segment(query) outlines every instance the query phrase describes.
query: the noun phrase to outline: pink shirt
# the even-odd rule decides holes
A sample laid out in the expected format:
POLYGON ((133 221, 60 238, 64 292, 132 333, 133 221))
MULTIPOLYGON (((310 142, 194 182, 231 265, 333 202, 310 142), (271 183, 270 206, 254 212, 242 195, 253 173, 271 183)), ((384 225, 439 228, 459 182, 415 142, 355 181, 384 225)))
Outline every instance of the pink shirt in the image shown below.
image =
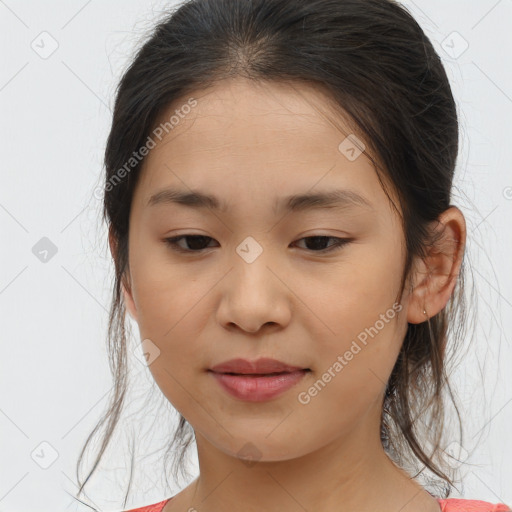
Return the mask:
MULTIPOLYGON (((441 512, 512 512, 512 509, 503 503, 495 504, 483 501, 466 499, 447 498, 449 499, 438 499, 441 508, 441 512)), ((169 501, 173 498, 170 498, 159 503, 140 508, 130 510, 125 512, 161 512, 168 501, 169 501)))

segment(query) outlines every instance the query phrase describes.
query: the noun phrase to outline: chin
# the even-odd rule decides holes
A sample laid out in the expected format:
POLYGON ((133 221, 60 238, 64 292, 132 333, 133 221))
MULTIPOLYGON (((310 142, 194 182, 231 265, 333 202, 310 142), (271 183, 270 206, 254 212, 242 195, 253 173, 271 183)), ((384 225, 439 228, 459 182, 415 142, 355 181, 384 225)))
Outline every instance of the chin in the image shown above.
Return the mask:
POLYGON ((309 452, 304 449, 304 445, 296 440, 292 440, 291 436, 281 433, 281 436, 276 435, 271 440, 267 430, 260 430, 254 433, 248 432, 246 437, 237 436, 237 439, 229 438, 229 445, 220 445, 215 443, 218 448, 228 455, 239 459, 248 466, 251 466, 258 462, 275 462, 291 460, 303 456, 309 452), (297 449, 301 446, 301 450, 297 449))

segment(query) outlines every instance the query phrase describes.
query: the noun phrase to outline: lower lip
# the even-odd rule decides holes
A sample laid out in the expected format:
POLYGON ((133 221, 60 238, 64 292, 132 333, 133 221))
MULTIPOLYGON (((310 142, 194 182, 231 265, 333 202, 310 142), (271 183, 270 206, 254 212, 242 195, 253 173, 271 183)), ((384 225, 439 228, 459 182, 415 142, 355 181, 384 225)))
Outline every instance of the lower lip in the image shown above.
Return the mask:
POLYGON ((307 370, 299 370, 294 372, 286 373, 275 375, 249 376, 218 373, 210 371, 217 381, 228 393, 237 398, 245 401, 258 402, 268 400, 277 396, 289 389, 299 382, 306 374, 307 370))

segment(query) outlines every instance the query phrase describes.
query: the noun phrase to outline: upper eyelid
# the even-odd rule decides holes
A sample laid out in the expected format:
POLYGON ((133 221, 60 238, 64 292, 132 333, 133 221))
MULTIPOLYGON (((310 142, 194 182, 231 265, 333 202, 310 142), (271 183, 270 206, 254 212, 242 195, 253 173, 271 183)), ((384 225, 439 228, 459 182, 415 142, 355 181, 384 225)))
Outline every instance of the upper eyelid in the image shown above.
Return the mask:
MULTIPOLYGON (((208 235, 197 234, 195 233, 189 234, 185 233, 185 234, 178 235, 164 238, 165 241, 175 241, 179 240, 183 238, 189 238, 200 237, 218 241, 208 235)), ((307 235, 296 239, 296 241, 309 238, 332 238, 340 240, 344 240, 352 238, 348 236, 342 237, 333 235, 325 234, 310 234, 312 235, 307 235)))
MULTIPOLYGON (((178 247, 177 251, 192 253, 199 253, 212 247, 207 247, 197 250, 179 248, 178 242, 183 239, 197 237, 201 237, 218 242, 214 238, 207 235, 195 234, 184 234, 165 238, 164 242, 175 247, 178 247)), ((329 252, 329 250, 345 245, 353 241, 353 237, 342 237, 325 234, 309 234, 311 235, 303 236, 294 241, 297 242, 310 238, 328 238, 335 239, 336 243, 330 246, 330 248, 310 252, 329 252)))

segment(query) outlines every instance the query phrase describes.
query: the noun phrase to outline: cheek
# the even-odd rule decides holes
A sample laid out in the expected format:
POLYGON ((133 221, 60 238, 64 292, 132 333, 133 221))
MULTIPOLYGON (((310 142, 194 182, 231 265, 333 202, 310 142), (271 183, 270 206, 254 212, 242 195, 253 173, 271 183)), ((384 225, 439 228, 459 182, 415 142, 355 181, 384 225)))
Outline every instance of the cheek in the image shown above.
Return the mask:
POLYGON ((323 325, 322 332, 334 340, 356 337, 359 332, 374 325, 377 320, 391 308, 395 302, 400 283, 401 272, 400 259, 393 250, 386 254, 385 248, 377 250, 360 249, 338 264, 333 264, 325 274, 315 275, 313 279, 303 280, 299 278, 296 282, 301 283, 300 293, 307 305, 311 305, 308 315, 319 325, 323 325))
POLYGON ((316 334, 314 344, 318 347, 317 360, 320 364, 317 370, 321 374, 329 369, 338 376, 343 373, 344 377, 332 379, 333 384, 328 386, 342 393, 368 394, 368 400, 385 386, 398 355, 403 340, 404 306, 396 302, 402 269, 400 256, 393 245, 384 245, 377 250, 370 251, 361 249, 357 256, 346 260, 326 278, 322 279, 323 287, 311 286, 312 291, 307 296, 317 315, 308 314, 310 322, 307 328, 316 334), (332 368, 338 360, 339 355, 342 359, 342 370, 337 372, 332 368))
POLYGON ((167 271, 159 272, 157 266, 149 264, 138 268, 136 296, 138 312, 138 325, 141 340, 149 339, 156 348, 158 355, 149 366, 154 379, 163 394, 181 414, 188 418, 190 411, 200 396, 200 389, 196 389, 198 375, 204 370, 203 352, 200 345, 201 333, 208 318, 201 298, 204 294, 204 288, 196 281, 192 281, 184 276, 167 271))
POLYGON ((345 428, 349 429, 371 410, 376 411, 380 410, 380 403, 388 380, 397 358, 403 337, 403 333, 397 315, 397 310, 391 306, 382 310, 384 320, 378 315, 365 312, 357 316, 348 314, 341 316, 338 320, 338 335, 325 335, 314 342, 317 348, 315 360, 316 364, 313 380, 299 390, 302 394, 299 401, 304 407, 304 418, 320 418, 328 412, 329 418, 338 418, 331 427, 333 435, 338 435, 345 428))
POLYGON ((149 346, 159 355, 151 362, 149 368, 158 386, 171 403, 179 410, 184 406, 194 388, 198 373, 202 371, 206 363, 202 360, 203 354, 200 344, 201 334, 209 317, 206 305, 208 298, 204 293, 211 289, 214 283, 208 285, 207 281, 179 271, 168 263, 160 261, 147 255, 147 257, 134 259, 131 272, 133 281, 133 291, 137 309, 137 322, 141 340, 150 340, 149 346))
POLYGON ((160 338, 168 338, 172 340, 173 332, 180 327, 183 321, 199 314, 201 309, 198 305, 204 292, 209 277, 202 275, 200 280, 193 271, 192 266, 172 264, 164 249, 152 242, 144 247, 153 247, 145 251, 134 251, 131 263, 131 271, 135 304, 137 309, 139 327, 146 337, 151 334, 160 338))

